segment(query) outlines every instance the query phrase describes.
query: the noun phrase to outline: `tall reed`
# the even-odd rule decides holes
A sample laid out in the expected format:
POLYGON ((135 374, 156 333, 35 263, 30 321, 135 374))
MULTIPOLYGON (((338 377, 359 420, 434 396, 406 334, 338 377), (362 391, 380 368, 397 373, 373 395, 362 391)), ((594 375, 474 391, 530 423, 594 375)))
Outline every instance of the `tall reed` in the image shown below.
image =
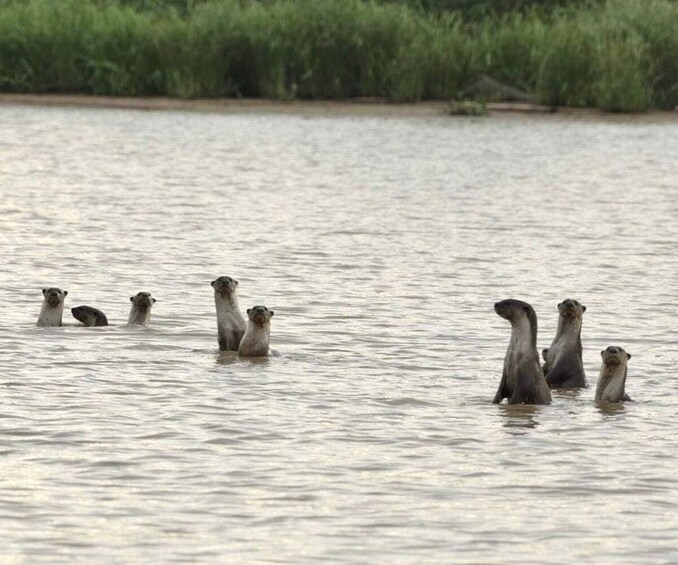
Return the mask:
POLYGON ((470 21, 457 14, 434 14, 402 4, 359 0, 124 0, 0 0, 0 90, 8 92, 64 92, 121 95, 162 95, 186 97, 248 96, 281 99, 340 99, 350 97, 381 97, 401 101, 454 98, 483 73, 528 91, 545 103, 578 106, 595 106, 609 110, 634 111, 652 107, 671 108, 678 105, 678 4, 675 0, 606 0, 583 9, 528 10, 470 21))

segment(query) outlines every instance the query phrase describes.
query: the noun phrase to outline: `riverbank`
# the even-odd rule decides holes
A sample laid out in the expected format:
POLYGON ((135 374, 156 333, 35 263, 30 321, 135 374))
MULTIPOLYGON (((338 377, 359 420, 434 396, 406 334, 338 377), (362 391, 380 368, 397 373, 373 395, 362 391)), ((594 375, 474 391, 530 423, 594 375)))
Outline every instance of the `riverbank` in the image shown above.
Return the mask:
MULTIPOLYGON (((281 101, 258 99, 200 99, 188 100, 166 97, 120 97, 89 95, 0 94, 0 105, 5 106, 9 105, 106 109, 122 109, 144 111, 171 111, 228 114, 286 114, 308 116, 352 116, 399 117, 443 117, 449 115, 449 102, 429 101, 413 103, 395 103, 380 99, 356 99, 344 101, 281 101)), ((652 111, 640 113, 608 113, 597 109, 558 107, 546 112, 544 107, 515 103, 488 103, 489 115, 512 115, 517 116, 538 115, 610 121, 668 123, 678 122, 678 111, 652 111)))

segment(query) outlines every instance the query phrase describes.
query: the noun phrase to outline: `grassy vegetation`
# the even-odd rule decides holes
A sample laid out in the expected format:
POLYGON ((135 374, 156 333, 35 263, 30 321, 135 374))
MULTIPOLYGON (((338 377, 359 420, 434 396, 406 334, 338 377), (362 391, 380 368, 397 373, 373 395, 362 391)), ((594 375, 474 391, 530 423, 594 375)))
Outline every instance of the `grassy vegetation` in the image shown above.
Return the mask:
MULTIPOLYGON (((653 107, 672 108, 678 104, 678 2, 671 0, 608 0, 559 8, 550 0, 550 9, 530 8, 527 4, 547 4, 546 0, 512 0, 520 10, 478 18, 465 17, 463 0, 405 0, 399 2, 341 0, 0 0, 0 92, 53 92, 194 97, 242 96, 281 99, 334 99, 372 95, 398 101, 454 98, 483 73, 532 93, 543 103, 576 106, 593 106, 615 111, 635 111, 653 107), (453 4, 463 12, 448 12, 444 3, 453 4)), ((498 0, 483 0, 489 7, 498 0)))

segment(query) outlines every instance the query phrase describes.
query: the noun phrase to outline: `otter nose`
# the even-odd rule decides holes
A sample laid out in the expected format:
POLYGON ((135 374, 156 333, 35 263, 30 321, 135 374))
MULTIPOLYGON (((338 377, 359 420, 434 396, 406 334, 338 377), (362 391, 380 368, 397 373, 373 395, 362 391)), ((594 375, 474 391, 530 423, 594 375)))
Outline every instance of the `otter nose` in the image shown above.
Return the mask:
POLYGON ((608 350, 609 352, 614 354, 618 353, 618 349, 615 347, 609 347, 608 350))

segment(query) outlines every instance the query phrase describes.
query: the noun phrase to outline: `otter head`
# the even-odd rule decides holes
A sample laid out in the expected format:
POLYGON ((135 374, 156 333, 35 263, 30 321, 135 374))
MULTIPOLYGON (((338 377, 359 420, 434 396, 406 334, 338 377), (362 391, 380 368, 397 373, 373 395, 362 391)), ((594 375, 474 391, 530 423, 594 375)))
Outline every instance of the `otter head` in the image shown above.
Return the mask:
POLYGON ((52 307, 56 307, 63 303, 65 297, 67 296, 68 292, 55 287, 49 288, 43 288, 42 291, 44 297, 48 305, 52 307))
POLYGON ((74 318, 81 322, 86 326, 94 326, 96 322, 96 314, 91 310, 93 309, 81 306, 71 308, 71 312, 74 318))
POLYGON ((258 305, 251 308, 247 309, 247 313, 250 320, 255 323, 261 325, 268 323, 274 314, 274 311, 270 310, 265 306, 262 305, 258 305))
POLYGON ((575 299, 567 299, 558 304, 559 314, 564 318, 568 319, 581 318, 586 309, 587 308, 575 299))
POLYGON ((149 292, 139 292, 137 295, 130 297, 130 301, 132 302, 133 306, 138 308, 140 310, 145 310, 151 307, 156 301, 149 292))
POLYGON ((532 306, 525 302, 514 299, 508 299, 495 303, 494 310, 499 316, 508 320, 512 323, 514 323, 524 316, 527 316, 531 323, 534 322, 536 326, 536 315, 532 306))
POLYGON ((235 292, 238 285, 238 281, 228 276, 221 276, 211 282, 211 286, 214 288, 215 292, 227 296, 229 296, 235 292))
POLYGON ((610 346, 600 352, 605 366, 614 367, 618 366, 625 362, 633 356, 626 352, 623 348, 616 346, 610 346))

